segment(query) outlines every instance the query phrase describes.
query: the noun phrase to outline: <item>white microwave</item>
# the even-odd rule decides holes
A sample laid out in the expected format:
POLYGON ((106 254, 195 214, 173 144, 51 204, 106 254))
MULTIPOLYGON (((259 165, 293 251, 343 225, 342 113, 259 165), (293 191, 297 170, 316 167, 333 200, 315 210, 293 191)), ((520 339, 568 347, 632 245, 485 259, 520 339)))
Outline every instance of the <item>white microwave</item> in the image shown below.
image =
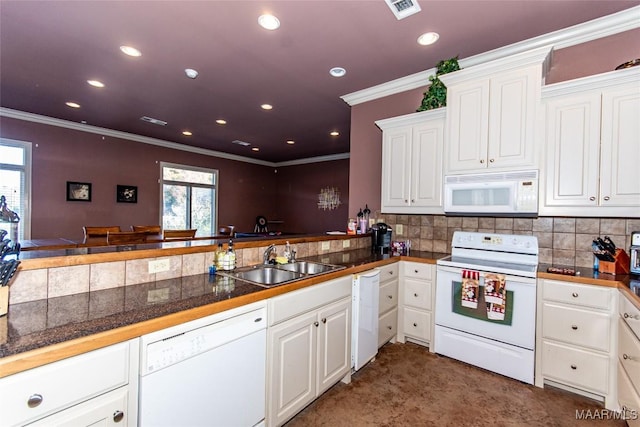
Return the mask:
POLYGON ((538 209, 538 170, 529 170, 525 171, 505 172, 456 175, 445 176, 444 191, 444 213, 467 215, 495 215, 499 216, 516 215, 536 216, 538 209))

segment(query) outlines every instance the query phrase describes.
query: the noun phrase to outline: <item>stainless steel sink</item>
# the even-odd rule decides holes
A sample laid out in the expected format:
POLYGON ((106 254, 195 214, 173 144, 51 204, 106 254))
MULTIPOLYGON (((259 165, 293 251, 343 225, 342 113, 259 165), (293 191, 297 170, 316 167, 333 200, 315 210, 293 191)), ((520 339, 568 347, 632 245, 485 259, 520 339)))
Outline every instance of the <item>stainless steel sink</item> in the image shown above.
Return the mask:
POLYGON ((265 287, 280 285, 331 271, 347 268, 343 266, 304 261, 298 261, 292 263, 279 265, 261 264, 246 267, 238 268, 232 271, 221 271, 217 273, 223 276, 227 276, 246 281, 265 287))

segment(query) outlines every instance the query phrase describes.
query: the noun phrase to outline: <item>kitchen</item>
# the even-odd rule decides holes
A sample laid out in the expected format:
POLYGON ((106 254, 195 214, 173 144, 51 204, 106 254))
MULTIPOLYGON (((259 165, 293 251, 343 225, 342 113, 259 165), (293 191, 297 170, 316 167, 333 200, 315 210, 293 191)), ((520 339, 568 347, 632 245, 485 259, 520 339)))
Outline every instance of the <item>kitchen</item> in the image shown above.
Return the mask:
MULTIPOLYGON (((610 234, 623 247, 629 247, 630 231, 639 228, 633 214, 626 217, 603 218, 559 217, 541 217, 533 219, 519 218, 449 217, 442 215, 388 215, 380 213, 375 215, 393 226, 397 236, 415 239, 420 250, 449 253, 450 237, 450 229, 461 227, 484 229, 512 231, 538 231, 544 233, 545 246, 541 246, 541 262, 547 263, 590 267, 592 260, 583 252, 590 253, 585 247, 576 243, 579 234, 586 234, 592 237, 592 230, 598 229, 597 234, 610 234), (588 232, 584 227, 587 223, 590 227, 588 232)), ((351 156, 349 162, 350 173, 349 180, 361 179, 367 182, 380 182, 380 177, 374 178, 375 174, 367 164, 365 173, 356 173, 371 153, 362 153, 364 146, 358 147, 358 127, 356 122, 352 126, 351 156)), ((357 192, 350 185, 349 206, 364 205, 369 198, 375 200, 379 197, 379 191, 371 190, 369 185, 361 190, 356 184, 357 192)), ((384 116, 380 116, 368 121, 367 129, 376 132, 376 141, 381 139, 380 131, 370 124, 375 120, 410 112, 415 106, 415 96, 412 101, 407 100, 405 109, 394 114, 388 113, 396 107, 387 106, 384 116)), ((23 124, 21 131, 16 130, 17 126, 12 119, 2 118, 3 133, 7 130, 16 134, 28 134, 28 127, 37 125, 23 124)), ((363 104, 354 107, 354 115, 368 106, 363 104)), ((56 130, 54 133, 63 134, 67 131, 56 130)))

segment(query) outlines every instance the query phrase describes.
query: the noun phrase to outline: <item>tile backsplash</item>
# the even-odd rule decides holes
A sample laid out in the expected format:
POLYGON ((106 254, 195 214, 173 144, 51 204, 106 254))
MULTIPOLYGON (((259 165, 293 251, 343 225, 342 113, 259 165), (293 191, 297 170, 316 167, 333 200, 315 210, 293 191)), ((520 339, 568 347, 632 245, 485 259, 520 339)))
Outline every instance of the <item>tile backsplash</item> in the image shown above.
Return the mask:
POLYGON ((409 215, 379 214, 377 220, 391 226, 394 230, 392 240, 411 240, 413 249, 449 253, 453 231, 464 231, 512 234, 534 235, 538 238, 540 263, 576 267, 590 267, 594 264, 591 249, 591 243, 594 237, 607 235, 622 249, 629 251, 631 232, 640 230, 640 219, 614 218, 582 218, 560 217, 516 218, 458 217, 439 215, 409 215), (397 233, 397 225, 402 225, 401 233, 397 233))

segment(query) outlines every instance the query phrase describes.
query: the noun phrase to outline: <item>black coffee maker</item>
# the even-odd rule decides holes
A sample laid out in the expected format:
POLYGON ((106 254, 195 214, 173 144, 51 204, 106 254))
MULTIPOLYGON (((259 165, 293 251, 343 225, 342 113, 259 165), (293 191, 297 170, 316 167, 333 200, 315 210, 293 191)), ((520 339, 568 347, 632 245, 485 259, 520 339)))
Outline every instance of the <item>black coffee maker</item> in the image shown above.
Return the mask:
POLYGON ((372 252, 378 254, 387 254, 390 252, 392 231, 391 227, 384 223, 379 223, 372 225, 371 229, 372 243, 372 252))

